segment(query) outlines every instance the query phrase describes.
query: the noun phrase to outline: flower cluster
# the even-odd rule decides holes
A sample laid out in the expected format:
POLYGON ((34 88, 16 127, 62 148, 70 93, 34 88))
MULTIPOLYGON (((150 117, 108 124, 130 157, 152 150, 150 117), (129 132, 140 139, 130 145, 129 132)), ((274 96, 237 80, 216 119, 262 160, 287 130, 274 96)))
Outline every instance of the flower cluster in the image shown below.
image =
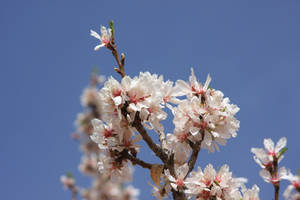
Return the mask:
MULTIPOLYGON (((125 53, 119 54, 115 43, 113 22, 111 20, 109 29, 101 26, 100 35, 91 29, 91 35, 100 41, 95 50, 104 47, 111 51, 118 65, 114 70, 122 76, 121 82, 111 76, 99 91, 98 84, 105 79, 92 76, 91 87, 85 89, 81 99, 82 105, 88 109, 79 115, 76 123, 79 133, 75 134, 74 138, 79 140, 84 155, 78 169, 83 173, 95 178, 91 188, 78 190, 74 179, 69 177, 62 177, 62 181, 67 188, 71 189, 73 196, 79 191, 84 199, 93 200, 111 199, 116 200, 136 200, 139 192, 131 186, 124 187, 124 183, 132 180, 132 166, 137 165, 149 169, 152 180, 155 185, 150 184, 153 188, 153 196, 160 200, 167 198, 171 192, 175 200, 195 199, 200 200, 259 200, 259 188, 256 184, 248 190, 245 185, 247 179, 234 177, 230 171, 228 165, 224 165, 217 171, 210 163, 203 170, 199 167, 193 172, 198 155, 202 147, 210 152, 219 151, 219 145, 226 145, 227 139, 236 137, 240 124, 235 117, 240 108, 232 103, 222 92, 211 87, 211 78, 209 74, 204 83, 198 81, 192 68, 188 81, 178 80, 176 82, 166 81, 160 76, 147 72, 143 72, 132 78, 126 75, 124 70, 125 60, 125 53), (138 142, 142 139, 162 163, 158 164, 151 164, 137 157, 140 149, 138 142), (172 133, 166 132, 162 122, 168 117, 168 113, 172 113, 174 129, 172 133), (147 130, 158 133, 160 145, 155 143, 147 130)), ((291 183, 283 194, 286 199, 300 200, 300 176, 295 176, 284 167, 280 168, 277 166, 284 156, 287 140, 283 136, 275 146, 271 139, 264 139, 265 149, 255 148, 250 149, 255 154, 254 159, 261 167, 260 175, 267 182, 272 183, 275 190, 275 200, 279 199, 280 180, 287 179, 291 183), (292 189, 298 192, 292 193, 292 189)))
POLYGON ((258 197, 259 190, 255 184, 252 189, 246 189, 244 184, 247 180, 243 178, 234 178, 227 165, 222 166, 218 171, 215 170, 211 164, 210 164, 203 170, 199 167, 197 171, 193 171, 190 176, 185 179, 188 171, 188 167, 186 164, 176 168, 176 174, 177 178, 171 176, 168 170, 165 171, 165 174, 168 178, 172 187, 176 190, 183 190, 189 197, 199 200, 219 199, 217 200, 226 199, 230 199, 235 200, 246 199, 259 200, 259 195, 258 197))
MULTIPOLYGON (((79 141, 82 152, 84 153, 78 168, 82 173, 91 177, 92 179, 92 186, 89 188, 83 188, 75 185, 75 179, 71 176, 62 176, 61 181, 65 187, 71 190, 75 199, 79 191, 83 199, 90 200, 100 200, 104 199, 123 200, 136 200, 139 193, 139 191, 131 186, 123 187, 124 178, 120 178, 118 181, 112 182, 110 179, 110 175, 106 173, 99 173, 99 169, 103 168, 97 163, 102 161, 107 165, 111 165, 118 166, 104 157, 106 152, 98 148, 98 145, 92 141, 90 137, 94 131, 92 121, 93 119, 97 124, 97 120, 101 119, 102 115, 101 105, 102 103, 98 93, 98 87, 106 79, 102 76, 98 76, 96 73, 92 73, 89 87, 85 88, 81 97, 82 106, 85 108, 84 112, 79 113, 75 124, 77 128, 77 132, 73 134, 73 138, 79 141)), ((131 177, 131 168, 126 168, 125 173, 128 177, 131 177)))
POLYGON ((206 148, 210 151, 214 151, 214 148, 219 149, 217 144, 224 145, 226 144, 226 139, 237 136, 236 132, 239 127, 239 121, 233 116, 240 110, 236 105, 230 104, 229 98, 223 98, 223 94, 221 91, 213 89, 210 86, 211 79, 209 74, 206 81, 203 85, 197 81, 192 68, 192 72, 188 83, 181 80, 176 81, 176 85, 181 94, 186 96, 187 98, 181 101, 177 107, 173 109, 174 117, 174 121, 175 128, 174 133, 180 142, 185 142, 188 140, 195 143, 201 141, 202 143, 201 147, 206 148))

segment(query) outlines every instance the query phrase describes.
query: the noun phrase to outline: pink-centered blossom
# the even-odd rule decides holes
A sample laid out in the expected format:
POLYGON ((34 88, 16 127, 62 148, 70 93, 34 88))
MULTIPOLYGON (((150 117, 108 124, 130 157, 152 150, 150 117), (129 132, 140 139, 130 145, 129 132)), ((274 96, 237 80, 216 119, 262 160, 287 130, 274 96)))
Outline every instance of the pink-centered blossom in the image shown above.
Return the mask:
POLYGON ((92 30, 90 30, 90 35, 94 37, 99 40, 100 40, 100 44, 95 47, 94 50, 96 51, 100 49, 102 47, 106 46, 110 43, 112 34, 110 29, 105 28, 107 27, 101 26, 100 30, 101 34, 100 36, 97 32, 96 32, 92 30))
POLYGON ((275 158, 277 159, 278 163, 283 159, 284 155, 281 155, 280 156, 280 151, 285 147, 287 143, 287 139, 284 137, 282 137, 277 143, 275 147, 273 142, 272 139, 264 139, 264 145, 265 149, 259 148, 251 148, 251 152, 255 154, 254 157, 255 162, 259 164, 262 168, 267 168, 271 166, 274 159, 275 158))

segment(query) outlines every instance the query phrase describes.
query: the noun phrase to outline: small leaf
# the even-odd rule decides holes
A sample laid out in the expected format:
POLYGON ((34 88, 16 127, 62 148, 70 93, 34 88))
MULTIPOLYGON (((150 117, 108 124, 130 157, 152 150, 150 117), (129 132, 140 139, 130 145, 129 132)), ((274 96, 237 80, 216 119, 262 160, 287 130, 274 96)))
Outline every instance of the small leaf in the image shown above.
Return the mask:
POLYGON ((73 178, 73 174, 70 172, 66 172, 66 176, 69 178, 73 178))
POLYGON ((114 34, 114 21, 112 19, 109 23, 109 26, 111 30, 113 36, 114 34))
POLYGON ((157 186, 160 186, 160 178, 163 171, 163 165, 155 164, 153 164, 150 171, 150 174, 153 181, 157 186))
POLYGON ((300 170, 297 170, 298 174, 299 178, 300 176, 300 170))
POLYGON ((279 158, 289 149, 286 147, 282 149, 281 150, 278 157, 279 158))

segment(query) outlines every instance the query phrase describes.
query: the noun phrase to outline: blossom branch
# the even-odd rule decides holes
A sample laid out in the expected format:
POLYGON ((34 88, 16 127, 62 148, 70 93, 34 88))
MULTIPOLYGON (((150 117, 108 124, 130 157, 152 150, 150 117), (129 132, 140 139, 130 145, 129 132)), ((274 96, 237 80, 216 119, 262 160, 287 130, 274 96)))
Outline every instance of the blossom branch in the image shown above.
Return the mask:
POLYGON ((191 142, 193 141, 188 140, 190 146, 193 150, 189 160, 188 163, 189 168, 188 173, 187 173, 185 178, 187 177, 190 172, 194 169, 194 166, 197 160, 198 156, 199 153, 201 149, 201 145, 204 138, 204 134, 202 130, 201 133, 202 137, 201 140, 195 143, 191 142))
POLYGON ((144 168, 150 169, 152 168, 152 164, 146 162, 136 157, 129 154, 128 151, 123 151, 124 153, 123 152, 124 158, 125 158, 129 159, 134 165, 136 164, 144 168))
MULTIPOLYGON (((279 181, 275 183, 273 183, 275 195, 273 196, 275 196, 275 200, 278 200, 279 198, 279 197, 280 181, 279 181)), ((274 168, 274 171, 273 172, 276 178, 278 175, 278 160, 276 156, 274 156, 273 164, 274 168)))
POLYGON ((120 59, 115 42, 114 33, 114 28, 113 21, 110 21, 111 36, 111 40, 109 44, 108 43, 107 48, 111 50, 114 57, 117 63, 119 68, 114 68, 115 71, 120 74, 122 78, 126 75, 124 70, 125 60, 125 56, 123 52, 121 55, 121 59, 120 59))
POLYGON ((168 156, 157 144, 153 142, 152 138, 149 136, 147 132, 143 126, 141 122, 141 120, 139 116, 139 112, 137 112, 135 116, 135 118, 133 122, 132 121, 132 126, 136 128, 136 129, 141 135, 143 139, 147 144, 152 151, 166 164, 168 161, 168 156))
POLYGON ((70 188, 70 189, 72 193, 72 200, 77 200, 77 193, 78 191, 76 187, 74 186, 70 188))

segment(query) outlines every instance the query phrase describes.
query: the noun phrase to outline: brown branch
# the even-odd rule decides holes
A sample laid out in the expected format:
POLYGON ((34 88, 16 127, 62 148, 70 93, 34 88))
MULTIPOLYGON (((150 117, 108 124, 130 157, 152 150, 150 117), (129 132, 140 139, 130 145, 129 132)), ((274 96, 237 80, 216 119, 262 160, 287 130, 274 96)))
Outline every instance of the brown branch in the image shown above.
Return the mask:
POLYGON ((134 121, 132 122, 132 126, 136 128, 136 129, 141 135, 143 139, 147 144, 149 147, 155 154, 157 156, 161 159, 164 164, 167 164, 168 160, 168 155, 163 151, 161 147, 160 147, 155 143, 154 143, 152 139, 148 134, 144 127, 143 126, 141 122, 141 120, 139 116, 139 112, 136 112, 134 121))
POLYGON ((185 177, 186 178, 190 172, 194 169, 194 166, 197 160, 198 156, 199 153, 201 149, 201 145, 204 138, 204 133, 202 130, 201 133, 202 137, 201 140, 195 143, 191 142, 193 141, 188 140, 188 142, 190 146, 192 149, 192 153, 188 162, 189 169, 188 172, 185 177))
POLYGON ((71 186, 73 187, 70 187, 70 189, 72 193, 72 200, 76 200, 77 198, 77 193, 78 191, 76 187, 75 186, 71 186))
MULTIPOLYGON (((278 160, 276 156, 273 156, 273 164, 274 170, 273 168, 273 173, 271 173, 271 175, 276 177, 277 179, 278 175, 278 160)), ((279 181, 275 183, 273 183, 274 188, 274 192, 275 200, 278 200, 279 198, 279 197, 280 181, 279 181)))
POLYGON ((140 159, 129 154, 127 150, 124 154, 124 157, 131 161, 133 165, 137 165, 136 164, 144 168, 150 169, 152 168, 152 164, 146 162, 140 159))
POLYGON ((181 191, 177 191, 172 188, 171 192, 172 192, 173 199, 176 200, 185 200, 186 198, 185 193, 181 191))
POLYGON ((112 53, 115 58, 115 60, 116 60, 119 67, 120 68, 114 68, 115 71, 120 74, 122 78, 126 75, 124 70, 125 58, 124 54, 122 54, 122 61, 121 61, 117 50, 116 45, 111 45, 112 47, 112 53))
POLYGON ((120 59, 115 42, 113 26, 113 24, 111 25, 112 30, 112 34, 110 43, 109 44, 108 43, 106 47, 111 50, 114 57, 117 63, 119 68, 114 68, 115 71, 120 74, 122 78, 126 75, 124 70, 125 60, 125 56, 123 52, 121 55, 121 59, 120 59))

